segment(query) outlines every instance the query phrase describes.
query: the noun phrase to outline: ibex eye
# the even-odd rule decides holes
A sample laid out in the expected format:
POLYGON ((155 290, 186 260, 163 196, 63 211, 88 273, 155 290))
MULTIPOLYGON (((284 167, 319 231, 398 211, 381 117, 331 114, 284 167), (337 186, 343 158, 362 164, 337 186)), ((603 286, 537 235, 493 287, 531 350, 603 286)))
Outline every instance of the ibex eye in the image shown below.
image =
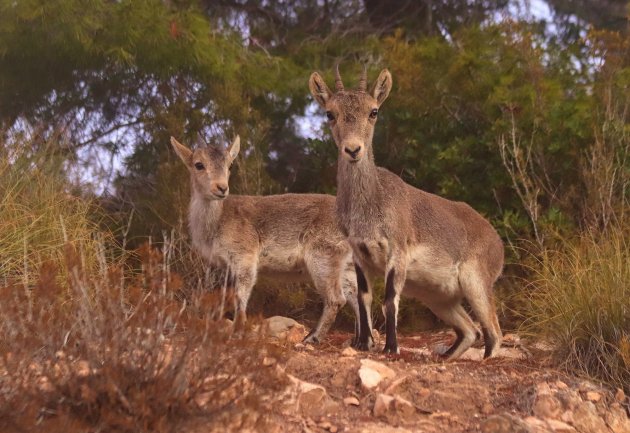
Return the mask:
POLYGON ((373 119, 375 119, 377 117, 378 113, 378 109, 373 109, 370 113, 369 117, 373 119))
POLYGON ((199 162, 195 163, 194 165, 197 170, 204 170, 205 167, 204 167, 203 163, 199 162))
POLYGON ((326 115, 329 121, 333 121, 335 118, 332 112, 327 110, 326 115))

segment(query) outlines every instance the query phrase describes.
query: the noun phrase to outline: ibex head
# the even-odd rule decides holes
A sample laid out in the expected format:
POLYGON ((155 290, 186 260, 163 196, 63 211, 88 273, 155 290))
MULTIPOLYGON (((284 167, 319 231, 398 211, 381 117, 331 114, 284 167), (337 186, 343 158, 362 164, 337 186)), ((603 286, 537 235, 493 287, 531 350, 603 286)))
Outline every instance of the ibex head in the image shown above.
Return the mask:
POLYGON ((178 142, 175 138, 171 137, 171 143, 175 151, 180 158, 187 166, 191 174, 191 183, 193 192, 209 200, 221 200, 227 198, 229 191, 228 183, 230 174, 230 168, 240 149, 240 137, 237 135, 232 144, 226 149, 213 146, 206 146, 197 148, 193 151, 184 145, 178 142))
POLYGON ((364 69, 357 89, 346 90, 342 82, 337 65, 335 72, 335 92, 330 90, 318 72, 312 73, 309 80, 309 87, 312 95, 321 107, 325 109, 334 140, 339 150, 340 158, 344 158, 351 163, 359 162, 366 155, 372 155, 371 147, 374 129, 378 114, 378 110, 389 94, 392 86, 392 77, 387 69, 382 70, 371 91, 367 93, 367 71, 364 69))

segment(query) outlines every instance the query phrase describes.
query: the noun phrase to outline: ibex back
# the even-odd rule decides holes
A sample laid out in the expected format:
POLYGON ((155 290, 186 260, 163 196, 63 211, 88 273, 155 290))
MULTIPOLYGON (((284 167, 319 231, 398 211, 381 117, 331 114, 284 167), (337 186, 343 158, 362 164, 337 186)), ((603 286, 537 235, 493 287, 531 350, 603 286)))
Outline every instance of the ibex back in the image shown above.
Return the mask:
POLYGON ((391 172, 375 165, 372 147, 373 134, 380 107, 389 94, 392 86, 391 74, 385 69, 381 73, 369 94, 365 71, 356 90, 345 90, 337 68, 334 93, 329 89, 319 74, 315 72, 310 76, 309 87, 314 99, 325 109, 334 140, 338 148, 337 197, 336 205, 339 222, 353 249, 359 288, 360 334, 358 347, 366 351, 372 344, 370 309, 372 297, 369 279, 379 274, 385 278, 386 288, 383 310, 386 321, 386 336, 385 353, 398 353, 396 329, 399 299, 402 292, 420 299, 440 318, 455 329, 457 339, 445 354, 451 359, 459 356, 475 342, 478 331, 461 303, 465 298, 481 324, 485 339, 485 357, 491 356, 500 345, 501 335, 493 301, 493 286, 502 271, 504 254, 502 241, 490 223, 466 204, 448 200, 412 187, 391 172))
POLYGON ((189 224, 193 245, 212 266, 224 269, 227 274, 226 282, 236 294, 237 322, 245 321, 247 304, 253 287, 258 277, 289 281, 312 281, 324 302, 323 312, 317 325, 306 338, 307 342, 319 342, 333 323, 338 311, 348 299, 358 321, 358 311, 356 281, 351 249, 335 223, 335 198, 329 195, 307 194, 290 194, 266 196, 229 195, 228 183, 231 166, 239 151, 240 141, 238 136, 228 149, 210 146, 197 148, 194 152, 171 137, 172 147, 190 171, 192 195, 189 210, 189 224))

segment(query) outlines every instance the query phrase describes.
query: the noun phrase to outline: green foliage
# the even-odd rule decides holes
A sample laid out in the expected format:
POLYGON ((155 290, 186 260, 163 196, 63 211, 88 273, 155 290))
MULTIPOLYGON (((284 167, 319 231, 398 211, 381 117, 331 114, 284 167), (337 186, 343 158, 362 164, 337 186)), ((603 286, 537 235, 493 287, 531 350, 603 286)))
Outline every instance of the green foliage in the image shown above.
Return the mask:
POLYGON ((119 87, 130 74, 136 82, 135 91, 142 91, 142 79, 169 79, 176 75, 193 75, 206 84, 219 82, 212 88, 226 98, 224 111, 229 112, 241 105, 238 93, 241 84, 250 84, 249 79, 256 73, 257 80, 270 78, 249 62, 235 34, 216 32, 194 2, 178 2, 171 5, 155 0, 145 0, 130 2, 115 2, 76 0, 60 0, 49 2, 32 0, 23 2, 2 1, 0 12, 0 55, 3 63, 0 99, 4 106, 3 116, 23 114, 34 111, 38 106, 58 102, 50 99, 50 92, 55 91, 57 99, 65 104, 88 100, 95 104, 107 103, 104 99, 113 95, 107 93, 129 90, 134 83, 127 83, 130 87, 119 87), (21 96, 11 104, 9 98, 15 95, 21 96))
POLYGON ((534 28, 507 22, 483 28, 462 29, 451 42, 436 38, 411 43, 396 36, 386 39, 386 61, 396 79, 397 87, 383 111, 386 123, 377 139, 377 158, 403 175, 412 184, 449 197, 473 203, 476 208, 496 220, 500 220, 499 205, 506 212, 519 212, 520 205, 502 163, 497 144, 499 137, 511 134, 514 126, 526 140, 533 140, 536 152, 543 153, 554 180, 575 178, 575 157, 591 135, 587 128, 590 121, 588 110, 581 108, 586 105, 588 86, 577 84, 569 59, 557 59, 558 65, 547 65, 544 59, 550 56, 556 58, 560 48, 552 46, 542 49, 538 45, 534 28), (580 131, 571 131, 570 125, 581 125, 580 131), (378 143, 385 136, 385 143, 378 143))
MULTIPOLYGON (((118 232, 136 246, 150 237, 154 242, 176 237, 177 268, 192 287, 213 285, 197 256, 189 252, 185 229, 185 213, 189 196, 188 173, 167 146, 170 134, 192 146, 199 132, 211 144, 224 145, 238 132, 244 144, 231 179, 231 192, 267 195, 286 191, 335 193, 336 149, 323 126, 323 136, 303 137, 297 132, 304 117, 318 124, 307 89, 308 74, 317 69, 332 83, 332 67, 339 59, 346 86, 355 86, 363 61, 372 79, 383 66, 391 69, 395 87, 381 111, 374 141, 376 161, 419 188, 468 203, 492 220, 511 247, 511 262, 537 257, 533 268, 514 271, 536 288, 530 305, 520 304, 516 313, 531 314, 533 325, 554 312, 542 309, 546 301, 555 308, 584 308, 587 291, 575 296, 570 288, 598 284, 578 271, 592 268, 603 276, 596 292, 603 302, 615 295, 615 264, 628 258, 612 247, 620 238, 627 248, 627 230, 614 231, 626 218, 630 188, 630 40, 627 33, 588 29, 587 22, 562 21, 575 13, 601 27, 620 29, 621 0, 588 14, 597 1, 549 1, 559 14, 558 33, 550 34, 541 23, 488 19, 506 8, 506 0, 434 2, 430 14, 421 2, 407 4, 404 14, 383 0, 328 2, 323 9, 317 0, 225 2, 202 1, 0 0, 0 130, 2 134, 0 234, 3 274, 31 280, 40 263, 50 258, 61 264, 59 245, 73 239, 91 262, 97 257, 93 233, 104 233, 95 226, 93 204, 72 194, 60 170, 70 166, 93 174, 101 159, 124 156, 123 166, 107 174, 114 187, 100 199, 118 232), (16 132, 33 130, 45 138, 28 142, 29 150, 11 154, 16 132), (607 234, 599 241, 590 236, 593 232, 607 234)), ((600 330, 586 315, 577 338, 572 329, 562 331, 562 351, 576 364, 610 381, 627 376, 618 368, 605 371, 590 362, 609 346, 613 365, 626 356, 624 338, 611 337, 616 318, 600 330)), ((276 308, 297 313, 315 304, 307 295, 279 288, 276 308)), ((400 324, 414 326, 419 317, 417 306, 404 301, 400 324)), ((543 335, 547 327, 531 327, 543 335)))
MULTIPOLYGON (((238 132, 245 143, 232 184, 234 191, 250 193, 334 191, 334 146, 325 140, 298 137, 296 123, 309 103, 306 80, 311 70, 322 70, 330 80, 334 61, 342 59, 342 74, 350 85, 358 76, 361 61, 367 61, 372 78, 382 66, 392 69, 395 89, 382 111, 375 139, 376 162, 399 174, 412 185, 455 199, 465 200, 501 226, 502 233, 513 237, 534 236, 498 150, 498 142, 507 136, 530 145, 549 185, 562 186, 560 190, 542 190, 536 198, 549 225, 563 224, 568 231, 584 217, 579 209, 556 202, 559 195, 574 203, 585 193, 580 174, 582 155, 594 140, 607 107, 598 83, 617 80, 616 88, 625 93, 623 60, 612 61, 611 51, 621 54, 624 38, 592 33, 578 40, 549 36, 542 25, 508 21, 481 24, 484 18, 506 6, 502 1, 480 2, 456 13, 463 20, 453 22, 450 15, 458 6, 450 1, 436 6, 431 21, 416 29, 392 19, 382 2, 348 2, 331 4, 325 12, 312 0, 244 4, 182 1, 167 3, 156 1, 120 2, 61 0, 50 2, 33 1, 0 3, 0 112, 5 129, 25 121, 50 130, 64 125, 72 152, 95 143, 116 154, 126 147, 131 153, 115 185, 122 211, 136 210, 133 236, 157 235, 180 221, 186 181, 173 165, 167 138, 172 134, 192 145, 198 132, 214 144, 223 145, 238 132), (446 37, 428 28, 446 28, 446 37), (381 22, 383 33, 373 30, 381 22)), ((407 16, 426 16, 423 8, 412 8, 407 16)))

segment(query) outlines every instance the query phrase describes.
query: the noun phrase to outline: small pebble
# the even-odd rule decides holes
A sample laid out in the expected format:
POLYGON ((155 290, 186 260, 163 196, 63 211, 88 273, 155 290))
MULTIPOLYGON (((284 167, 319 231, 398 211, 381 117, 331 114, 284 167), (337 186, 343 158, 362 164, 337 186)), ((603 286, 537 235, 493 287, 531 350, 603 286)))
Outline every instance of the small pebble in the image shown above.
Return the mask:
POLYGON ((346 405, 360 406, 360 401, 355 397, 354 396, 350 396, 343 399, 343 403, 346 405))
POLYGON ((615 400, 620 403, 622 403, 625 401, 626 397, 624 392, 621 388, 617 388, 615 395, 615 400))
POLYGON ((555 382, 555 386, 559 389, 568 389, 568 385, 562 381, 559 380, 555 382))
POLYGON ((592 402, 596 402, 600 401, 602 396, 601 395, 600 393, 592 391, 588 391, 587 393, 586 391, 586 398, 587 400, 592 402))

